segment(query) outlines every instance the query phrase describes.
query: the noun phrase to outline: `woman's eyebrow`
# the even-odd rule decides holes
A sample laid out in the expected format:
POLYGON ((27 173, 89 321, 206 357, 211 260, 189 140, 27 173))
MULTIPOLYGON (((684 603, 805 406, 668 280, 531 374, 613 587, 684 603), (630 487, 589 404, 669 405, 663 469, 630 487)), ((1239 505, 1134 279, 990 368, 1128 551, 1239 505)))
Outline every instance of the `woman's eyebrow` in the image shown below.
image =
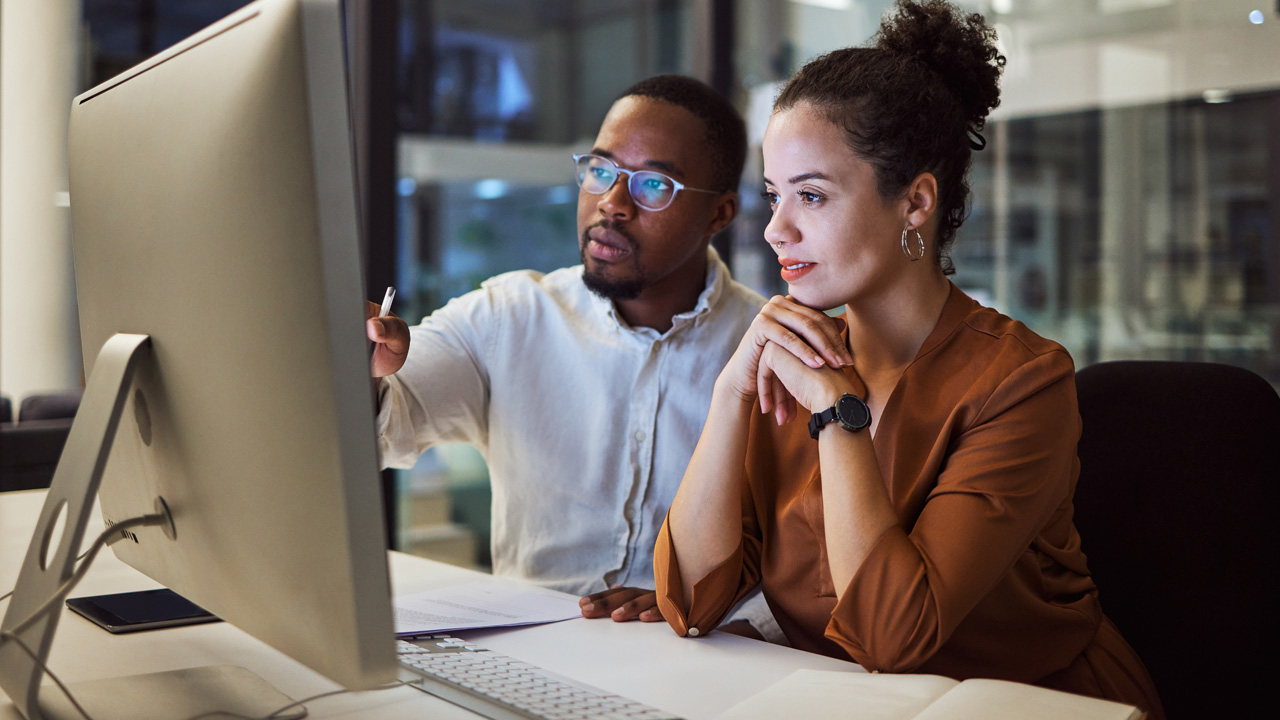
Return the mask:
POLYGON ((821 172, 814 171, 799 174, 791 177, 788 181, 788 184, 795 184, 807 180, 815 179, 822 180, 832 180, 829 176, 821 172))
MULTIPOLYGON (((808 180, 814 179, 832 181, 831 177, 821 172, 815 171, 795 175, 788 179, 788 184, 794 184, 808 180)), ((771 185, 774 184, 768 177, 763 177, 764 182, 771 185)))

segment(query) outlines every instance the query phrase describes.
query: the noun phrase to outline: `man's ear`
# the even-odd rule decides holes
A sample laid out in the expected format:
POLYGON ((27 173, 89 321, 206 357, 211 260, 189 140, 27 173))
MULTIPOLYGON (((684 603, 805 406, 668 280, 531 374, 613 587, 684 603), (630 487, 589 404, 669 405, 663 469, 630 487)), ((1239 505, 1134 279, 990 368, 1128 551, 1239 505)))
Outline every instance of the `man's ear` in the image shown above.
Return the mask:
POLYGON ((711 220, 707 227, 706 233, 708 237, 718 233, 729 225, 738 213, 739 199, 737 191, 723 194, 717 198, 716 203, 711 220))
POLYGON ((921 228, 934 215, 937 209, 938 197, 938 185, 936 177, 932 173, 924 172, 917 176, 908 187, 904 194, 903 199, 906 204, 906 222, 910 227, 921 228))

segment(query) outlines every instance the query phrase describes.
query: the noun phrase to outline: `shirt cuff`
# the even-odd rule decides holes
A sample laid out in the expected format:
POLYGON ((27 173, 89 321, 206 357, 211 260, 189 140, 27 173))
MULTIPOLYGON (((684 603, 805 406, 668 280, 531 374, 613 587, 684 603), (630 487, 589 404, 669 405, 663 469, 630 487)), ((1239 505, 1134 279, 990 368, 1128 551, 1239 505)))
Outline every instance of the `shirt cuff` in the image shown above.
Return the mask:
POLYGON ((728 612, 752 587, 742 587, 742 543, 725 559, 694 584, 691 595, 691 607, 684 608, 684 590, 668 524, 665 520, 655 546, 654 564, 658 606, 665 619, 678 635, 692 637, 705 635, 718 626, 728 612))

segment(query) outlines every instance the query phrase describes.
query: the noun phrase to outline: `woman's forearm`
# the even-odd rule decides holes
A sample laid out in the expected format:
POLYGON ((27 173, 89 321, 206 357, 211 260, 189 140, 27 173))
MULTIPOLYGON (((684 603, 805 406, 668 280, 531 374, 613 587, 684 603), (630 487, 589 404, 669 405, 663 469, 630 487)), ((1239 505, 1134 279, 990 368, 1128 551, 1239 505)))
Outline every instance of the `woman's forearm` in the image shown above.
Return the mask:
POLYGON ((887 530, 899 522, 883 482, 869 431, 851 433, 835 425, 828 425, 819 435, 819 449, 825 531, 829 568, 838 599, 842 596, 855 574, 875 544, 887 530))
POLYGON ((693 585, 733 553, 741 541, 742 523, 741 491, 750 416, 756 404, 717 382, 703 431, 669 512, 668 524, 680 571, 686 609, 691 603, 693 585))

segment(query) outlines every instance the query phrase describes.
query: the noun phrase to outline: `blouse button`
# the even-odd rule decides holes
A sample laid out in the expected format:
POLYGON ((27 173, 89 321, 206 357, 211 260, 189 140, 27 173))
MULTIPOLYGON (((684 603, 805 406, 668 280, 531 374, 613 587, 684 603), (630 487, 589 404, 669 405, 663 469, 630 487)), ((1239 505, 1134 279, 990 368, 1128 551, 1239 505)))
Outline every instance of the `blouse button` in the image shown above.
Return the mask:
POLYGON ((700 633, 696 627, 689 627, 687 634, 691 637, 698 637, 700 633))

